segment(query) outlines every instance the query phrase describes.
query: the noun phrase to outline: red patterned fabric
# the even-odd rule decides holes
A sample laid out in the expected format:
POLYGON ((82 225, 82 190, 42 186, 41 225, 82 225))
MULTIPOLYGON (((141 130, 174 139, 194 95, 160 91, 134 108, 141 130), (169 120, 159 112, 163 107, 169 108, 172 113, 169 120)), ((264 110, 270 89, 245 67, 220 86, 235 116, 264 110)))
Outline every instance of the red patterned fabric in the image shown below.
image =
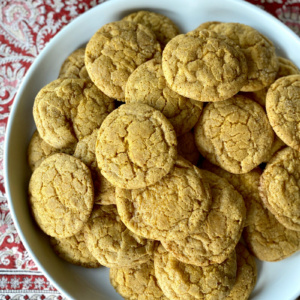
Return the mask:
MULTIPOLYGON (((54 35, 72 20, 92 7, 106 1, 96 0, 0 0, 0 300, 16 299, 29 300, 37 299, 56 300, 64 298, 48 281, 37 268, 22 244, 13 223, 5 195, 3 172, 3 149, 8 116, 18 88, 28 69, 37 56, 54 35)), ((271 13, 300 35, 300 0, 248 0, 252 3, 271 13)))

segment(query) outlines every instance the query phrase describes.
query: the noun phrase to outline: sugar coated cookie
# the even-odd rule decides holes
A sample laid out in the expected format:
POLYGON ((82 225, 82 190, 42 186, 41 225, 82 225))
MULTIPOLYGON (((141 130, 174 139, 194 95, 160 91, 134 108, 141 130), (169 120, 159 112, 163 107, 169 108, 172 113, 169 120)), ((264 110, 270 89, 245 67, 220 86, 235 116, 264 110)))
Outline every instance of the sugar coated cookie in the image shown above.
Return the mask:
POLYGON ((107 95, 120 101, 124 101, 124 96, 125 86, 129 76, 137 67, 148 60, 161 55, 161 48, 152 30, 144 25, 133 22, 125 21, 117 21, 105 25, 98 30, 89 41, 86 47, 85 58, 85 62, 88 73, 91 79, 96 85, 101 90, 107 95))
POLYGON ((183 299, 187 300, 200 299, 225 299, 232 288, 236 280, 236 271, 237 269, 236 254, 234 250, 222 264, 216 264, 205 267, 201 267, 183 263, 177 260, 172 254, 167 251, 160 245, 154 255, 154 262, 155 274, 162 290, 169 299, 174 299, 179 300, 183 299))
POLYGON ((255 29, 245 24, 236 23, 208 22, 208 25, 201 25, 196 31, 200 30, 203 28, 211 30, 221 35, 223 35, 229 38, 239 45, 246 58, 248 68, 247 83, 240 89, 243 91, 257 91, 271 84, 275 79, 279 66, 273 43, 267 38, 255 29))
POLYGON ((69 155, 61 153, 56 153, 45 159, 41 164, 33 173, 30 179, 29 186, 29 201, 33 215, 37 223, 44 232, 49 235, 58 238, 66 238, 77 234, 83 227, 90 215, 93 207, 94 197, 93 183, 90 171, 87 166, 78 159, 69 155))
POLYGON ((300 152, 300 81, 300 74, 292 75, 280 78, 273 83, 268 90, 266 101, 266 110, 271 125, 278 137, 287 145, 300 152))
POLYGON ((236 246, 241 236, 244 225, 246 214, 245 204, 242 197, 227 180, 220 177, 208 171, 201 170, 201 174, 210 187, 212 195, 212 204, 207 217, 198 228, 185 237, 182 233, 176 234, 170 233, 166 238, 161 240, 163 246, 175 256, 179 260, 185 263, 201 266, 206 266, 217 263, 222 263, 230 254, 236 246))
POLYGON ((234 46, 232 41, 229 42, 214 32, 206 30, 196 32, 190 32, 186 35, 182 34, 175 37, 168 43, 163 52, 162 61, 162 66, 164 75, 170 87, 179 94, 189 98, 201 101, 219 101, 227 99, 236 94, 242 87, 245 83, 247 78, 247 64, 243 53, 239 50, 237 45, 234 46))
POLYGON ((132 103, 122 105, 108 116, 103 123, 99 131, 96 144, 96 158, 102 174, 107 179, 114 185, 122 188, 131 189, 143 188, 153 184, 159 180, 169 172, 173 166, 177 157, 177 145, 176 134, 172 126, 165 116, 160 112, 145 104, 132 103))
POLYGON ((260 194, 266 206, 277 219, 282 224, 289 229, 300 231, 300 152, 296 151, 289 147, 287 147, 277 152, 268 163, 260 179, 260 194))
POLYGON ((114 101, 102 93, 94 84, 89 81, 81 79, 56 79, 41 89, 35 99, 33 109, 33 114, 37 129, 41 137, 49 144, 54 147, 59 149, 64 148, 74 148, 78 140, 87 135, 91 134, 94 129, 99 127, 104 119, 114 108, 114 101))
POLYGON ((273 142, 274 134, 267 117, 263 109, 260 105, 246 97, 237 95, 227 100, 206 105, 194 129, 196 146, 201 154, 212 163, 218 165, 228 171, 236 174, 247 173, 256 167, 268 157, 273 142))
POLYGON ((142 24, 150 28, 154 32, 156 36, 158 41, 163 49, 168 42, 174 37, 179 34, 179 30, 172 20, 165 16, 161 14, 155 12, 145 11, 138 11, 127 15, 122 19, 126 21, 130 21, 142 24))
POLYGON ((155 241, 145 239, 131 232, 122 222, 117 212, 115 205, 97 205, 94 209, 90 218, 84 228, 84 236, 87 247, 94 257, 98 260, 101 265, 111 268, 118 267, 129 267, 147 262, 153 255, 155 245, 155 241))
POLYGON ((188 236, 199 228, 206 217, 211 203, 211 196, 209 186, 203 179, 199 170, 186 160, 179 158, 170 173, 165 176, 155 184, 142 189, 127 190, 118 188, 116 190, 116 199, 118 211, 124 224, 135 233, 148 238, 159 240, 166 238, 170 235, 175 236, 188 236))
POLYGON ((149 259, 148 261, 142 264, 138 265, 134 267, 122 268, 110 268, 110 281, 112 285, 115 289, 124 299, 135 300, 166 300, 168 299, 163 293, 157 282, 154 270, 154 263, 153 259, 149 259))

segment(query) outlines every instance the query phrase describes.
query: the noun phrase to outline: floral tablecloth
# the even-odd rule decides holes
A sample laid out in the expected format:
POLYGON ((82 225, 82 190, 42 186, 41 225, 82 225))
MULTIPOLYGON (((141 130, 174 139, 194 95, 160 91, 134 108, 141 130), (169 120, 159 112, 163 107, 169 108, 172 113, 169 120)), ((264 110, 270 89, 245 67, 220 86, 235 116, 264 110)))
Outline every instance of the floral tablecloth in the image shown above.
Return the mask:
MULTIPOLYGON (((106 0, 0 0, 0 300, 17 299, 27 300, 40 299, 65 299, 49 282, 38 269, 21 242, 12 220, 5 194, 3 171, 3 152, 6 127, 11 107, 20 84, 30 66, 48 42, 65 26, 75 18, 89 9, 106 0)), ((248 0, 252 3, 268 11, 300 35, 300 0, 248 0)))

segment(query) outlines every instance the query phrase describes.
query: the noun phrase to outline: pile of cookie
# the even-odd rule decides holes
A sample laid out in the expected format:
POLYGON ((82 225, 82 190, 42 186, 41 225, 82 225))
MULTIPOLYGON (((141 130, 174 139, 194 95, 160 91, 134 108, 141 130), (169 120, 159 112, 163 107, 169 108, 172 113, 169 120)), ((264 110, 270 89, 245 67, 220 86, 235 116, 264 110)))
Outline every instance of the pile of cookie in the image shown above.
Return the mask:
POLYGON ((58 78, 41 89, 35 98, 33 113, 37 129, 32 138, 28 150, 28 161, 33 172, 29 184, 29 201, 36 223, 50 238, 51 245, 56 253, 68 262, 91 268, 103 266, 110 268, 110 280, 115 289, 126 299, 247 299, 255 285, 257 273, 254 257, 266 261, 276 261, 286 258, 300 249, 300 101, 300 71, 291 61, 277 56, 273 43, 251 26, 235 23, 207 22, 187 34, 180 34, 175 24, 165 16, 153 12, 139 11, 126 16, 123 20, 106 24, 95 33, 84 49, 78 49, 69 56, 62 66, 58 78))

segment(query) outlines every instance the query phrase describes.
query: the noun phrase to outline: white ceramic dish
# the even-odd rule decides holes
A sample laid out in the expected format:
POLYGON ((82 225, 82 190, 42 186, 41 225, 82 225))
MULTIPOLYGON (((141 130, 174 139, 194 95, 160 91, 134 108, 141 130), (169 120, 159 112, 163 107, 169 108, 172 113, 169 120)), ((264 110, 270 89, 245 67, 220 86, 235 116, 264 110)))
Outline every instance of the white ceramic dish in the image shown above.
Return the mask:
MULTIPOLYGON (((180 28, 182 32, 187 32, 197 27, 200 23, 213 20, 239 22, 253 26, 272 40, 276 46, 278 54, 287 57, 300 67, 300 40, 295 34, 280 22, 265 12, 243 1, 231 0, 184 0, 114 0, 102 4, 82 15, 66 27, 52 39, 35 61, 26 75, 15 99, 9 120, 7 129, 5 149, 5 166, 6 190, 13 219, 23 242, 25 246, 39 267, 57 288, 70 299, 102 299, 122 299, 109 284, 108 269, 104 268, 93 270, 74 266, 63 261, 54 254, 48 244, 47 240, 32 220, 27 203, 27 187, 30 175, 26 160, 27 147, 35 127, 32 115, 32 108, 34 99, 39 89, 57 77, 61 64, 70 53, 87 42, 98 28, 107 23, 118 20, 127 14, 135 10, 146 9, 162 13, 171 18, 180 28)), ((271 299, 290 300, 295 299, 300 293, 300 251, 292 256, 280 262, 272 263, 258 262, 258 281, 251 298, 256 300, 263 299, 267 300, 271 299)))

